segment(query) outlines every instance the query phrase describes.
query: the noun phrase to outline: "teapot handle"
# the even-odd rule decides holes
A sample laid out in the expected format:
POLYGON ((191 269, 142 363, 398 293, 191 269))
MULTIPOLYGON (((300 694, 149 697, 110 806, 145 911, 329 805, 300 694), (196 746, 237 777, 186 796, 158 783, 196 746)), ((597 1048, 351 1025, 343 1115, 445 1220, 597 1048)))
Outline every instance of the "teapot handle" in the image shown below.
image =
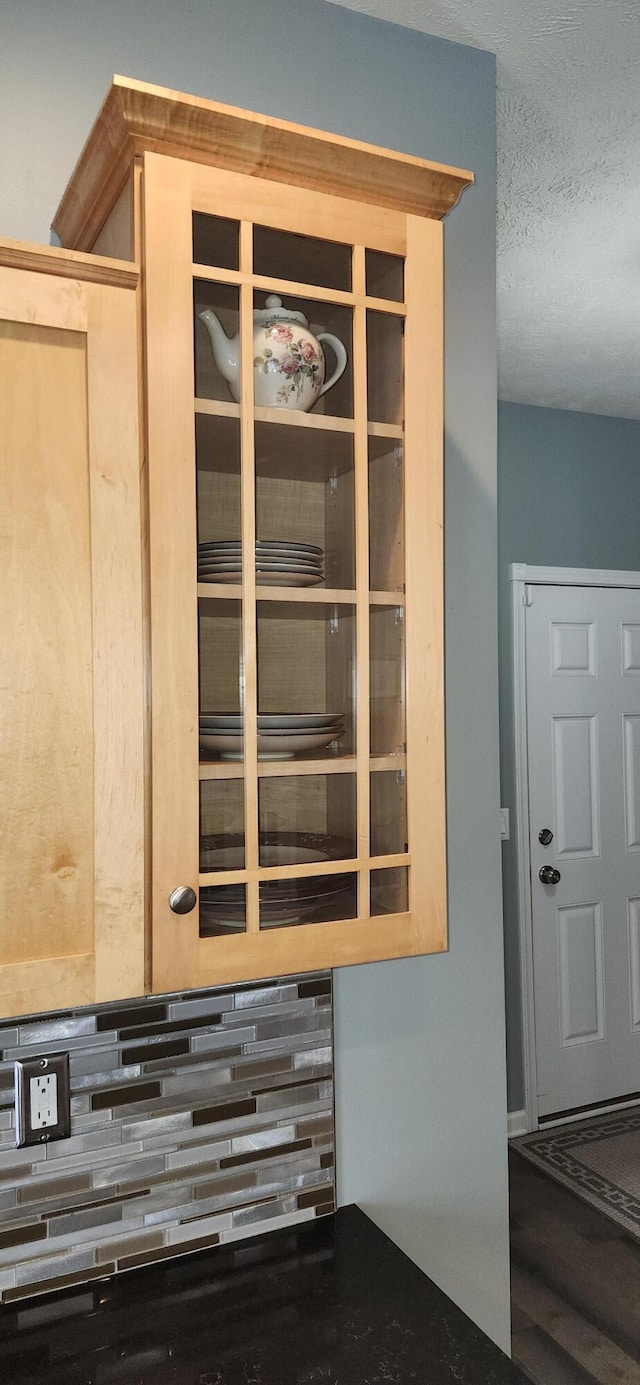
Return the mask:
POLYGON ((324 383, 319 393, 318 398, 336 383, 343 374, 347 364, 348 358, 346 349, 342 342, 335 336, 329 333, 318 333, 317 340, 321 342, 328 342, 332 349, 336 357, 336 366, 332 374, 324 383))

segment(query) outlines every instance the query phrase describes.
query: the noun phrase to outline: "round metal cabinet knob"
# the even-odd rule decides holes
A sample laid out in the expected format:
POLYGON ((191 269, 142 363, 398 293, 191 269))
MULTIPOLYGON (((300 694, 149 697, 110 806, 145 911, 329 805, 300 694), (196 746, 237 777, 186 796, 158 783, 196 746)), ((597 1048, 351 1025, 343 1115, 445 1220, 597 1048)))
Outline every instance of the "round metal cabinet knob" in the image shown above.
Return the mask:
POLYGON ((561 874, 559 870, 550 866, 543 866, 539 872, 539 878, 542 883, 548 885, 555 885, 559 883, 561 879, 561 874))
POLYGON ((539 833, 539 841, 542 845, 547 846, 553 841, 553 833, 551 829, 544 827, 539 833))
POLYGON ((173 912, 180 914, 185 914, 193 910, 197 901, 197 897, 195 892, 191 887, 185 886, 179 886, 172 891, 169 897, 169 905, 173 912))

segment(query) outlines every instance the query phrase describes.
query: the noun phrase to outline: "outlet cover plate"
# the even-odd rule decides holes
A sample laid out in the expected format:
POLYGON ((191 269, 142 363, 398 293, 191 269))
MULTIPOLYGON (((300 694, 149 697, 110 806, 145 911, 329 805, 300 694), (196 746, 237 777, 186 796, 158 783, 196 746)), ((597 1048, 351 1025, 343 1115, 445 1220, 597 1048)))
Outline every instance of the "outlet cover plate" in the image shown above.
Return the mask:
POLYGON ((71 1132, 70 1110, 69 1053, 55 1053, 40 1057, 31 1057, 15 1062, 16 1145, 21 1146, 44 1144, 69 1137, 71 1132), (57 1119, 55 1124, 33 1128, 31 1121, 31 1081, 43 1077, 54 1077, 56 1082, 57 1119))

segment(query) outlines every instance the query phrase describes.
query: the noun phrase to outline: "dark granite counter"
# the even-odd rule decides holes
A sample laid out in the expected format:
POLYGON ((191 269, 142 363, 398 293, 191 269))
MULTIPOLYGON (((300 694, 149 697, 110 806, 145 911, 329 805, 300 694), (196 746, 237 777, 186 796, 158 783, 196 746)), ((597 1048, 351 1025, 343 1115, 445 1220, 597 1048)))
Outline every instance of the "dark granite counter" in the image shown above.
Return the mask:
POLYGON ((349 1207, 318 1221, 121 1276, 108 1281, 0 1309, 0 1380, 3 1385, 406 1385, 441 1385, 454 1381, 469 1385, 516 1385, 526 1378, 356 1207, 349 1207))

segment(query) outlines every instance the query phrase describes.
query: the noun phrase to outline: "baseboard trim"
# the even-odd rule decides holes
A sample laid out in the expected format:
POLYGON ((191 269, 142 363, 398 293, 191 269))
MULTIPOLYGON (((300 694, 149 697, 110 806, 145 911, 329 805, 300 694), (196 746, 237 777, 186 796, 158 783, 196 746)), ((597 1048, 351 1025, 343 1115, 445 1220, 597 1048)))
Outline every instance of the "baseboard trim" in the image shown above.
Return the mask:
POLYGON ((521 1109, 513 1112, 508 1112, 507 1119, 507 1125, 508 1139, 512 1139, 528 1133, 527 1115, 525 1110, 521 1109))
POLYGON ((600 1105, 594 1104, 563 1113, 557 1116, 547 1117, 540 1117, 539 1130, 543 1130, 578 1122, 601 1115, 613 1114, 617 1111, 624 1111, 640 1106, 640 1100, 637 1096, 627 1100, 623 1098, 604 1103, 600 1105))

